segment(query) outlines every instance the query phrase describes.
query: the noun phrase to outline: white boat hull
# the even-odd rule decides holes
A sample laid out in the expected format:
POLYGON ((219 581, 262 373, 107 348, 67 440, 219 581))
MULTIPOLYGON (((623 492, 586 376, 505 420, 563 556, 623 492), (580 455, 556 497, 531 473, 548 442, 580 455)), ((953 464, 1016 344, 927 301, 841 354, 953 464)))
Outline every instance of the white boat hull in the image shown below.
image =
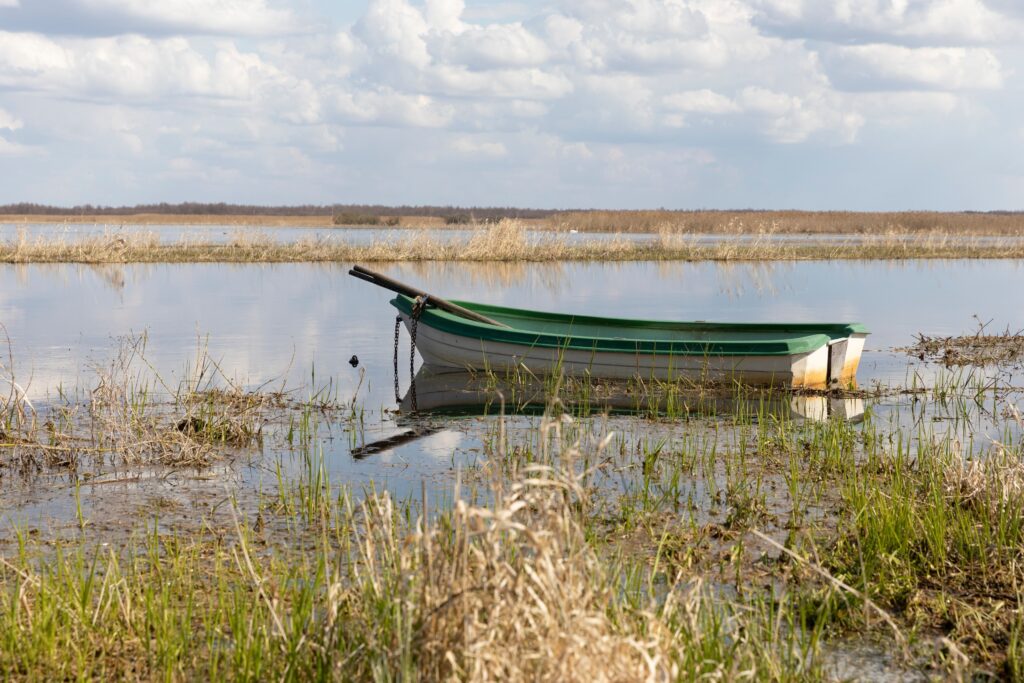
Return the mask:
MULTIPOLYGON (((434 367, 503 372, 524 368, 538 375, 560 372, 573 376, 586 375, 615 379, 644 378, 666 380, 687 378, 697 381, 729 382, 736 381, 749 385, 806 388, 826 387, 830 382, 849 381, 854 377, 866 334, 837 340, 809 352, 786 355, 688 356, 533 347, 464 337, 433 328, 421 321, 417 327, 416 345, 426 364, 434 367)), ((403 313, 401 317, 409 331, 411 319, 403 313)))

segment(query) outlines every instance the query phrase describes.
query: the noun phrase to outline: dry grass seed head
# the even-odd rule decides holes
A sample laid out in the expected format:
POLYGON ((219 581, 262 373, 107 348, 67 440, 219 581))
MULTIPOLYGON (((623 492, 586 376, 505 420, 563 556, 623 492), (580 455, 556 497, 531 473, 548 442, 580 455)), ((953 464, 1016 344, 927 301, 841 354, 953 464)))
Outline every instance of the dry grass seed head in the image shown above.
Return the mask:
POLYGON ((450 535, 431 528, 415 536, 415 545, 399 546, 386 539, 394 538, 394 510, 386 496, 369 500, 364 507, 368 528, 362 554, 368 577, 381 576, 384 562, 403 577, 400 586, 418 585, 420 622, 414 645, 421 672, 428 678, 513 681, 560 680, 612 681, 667 680, 671 675, 655 625, 631 629, 615 623, 609 613, 617 586, 585 539, 570 499, 583 493, 574 479, 537 465, 524 472, 526 478, 512 486, 493 510, 456 502, 450 535), (629 633, 654 633, 649 640, 639 640, 629 633))

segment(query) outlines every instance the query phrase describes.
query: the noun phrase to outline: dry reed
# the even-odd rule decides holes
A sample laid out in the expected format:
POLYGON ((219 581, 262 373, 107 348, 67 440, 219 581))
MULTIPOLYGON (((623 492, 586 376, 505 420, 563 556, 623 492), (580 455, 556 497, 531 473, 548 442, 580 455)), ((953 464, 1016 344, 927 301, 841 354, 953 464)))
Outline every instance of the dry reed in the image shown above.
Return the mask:
POLYGON ((657 232, 665 225, 686 233, 739 234, 910 234, 933 233, 960 235, 1024 235, 1024 213, 983 213, 916 211, 892 212, 802 211, 642 211, 585 211, 560 213, 548 219, 550 226, 560 230, 576 230, 582 232, 657 232))
MULTIPOLYGON (((588 232, 658 232, 660 226, 667 225, 685 233, 742 234, 778 233, 801 234, 884 234, 892 232, 904 234, 939 233, 958 235, 1024 235, 1024 212, 958 212, 912 211, 883 212, 768 210, 590 210, 553 213, 546 218, 519 219, 536 229, 588 232)), ((145 213, 132 215, 86 214, 73 216, 34 214, 0 215, 0 222, 27 224, 48 223, 142 225, 228 225, 270 227, 331 227, 335 224, 332 215, 284 215, 160 214, 145 213)), ((443 216, 419 216, 410 214, 398 217, 398 226, 405 228, 463 228, 461 224, 449 225, 443 216)))
POLYGON ((122 338, 110 360, 93 366, 96 382, 81 401, 65 395, 62 402, 49 406, 45 415, 38 415, 14 377, 13 368, 0 365, 0 381, 13 387, 10 396, 0 398, 0 452, 23 468, 37 468, 41 463, 75 469, 82 458, 96 458, 122 464, 203 465, 211 462, 221 449, 236 449, 260 445, 264 421, 284 406, 282 395, 244 391, 227 380, 202 348, 197 351, 197 361, 180 386, 170 387, 145 358, 146 336, 122 338))
MULTIPOLYGON (((652 611, 620 612, 614 576, 587 542, 571 502, 583 494, 575 479, 545 467, 532 467, 493 508, 477 508, 458 500, 452 515, 450 531, 436 527, 419 530, 403 542, 396 531, 393 504, 387 496, 370 499, 363 507, 366 527, 357 585, 371 588, 371 601, 401 599, 414 610, 409 619, 419 625, 412 639, 418 674, 428 680, 521 681, 629 681, 674 679, 671 629, 652 611)), ((345 585, 339 584, 333 594, 345 595, 345 585)), ((328 618, 331 624, 338 618, 338 606, 328 618)), ((346 615, 347 628, 352 629, 351 615, 346 615)))
POLYGON ((743 261, 784 260, 860 259, 875 260, 903 259, 970 258, 983 259, 1024 257, 1024 240, 933 234, 913 236, 893 233, 869 239, 813 241, 774 240, 769 233, 751 239, 710 242, 699 240, 662 222, 654 239, 637 240, 624 237, 592 241, 577 241, 556 233, 531 235, 521 221, 504 220, 497 224, 479 227, 466 239, 443 239, 429 231, 397 232, 367 244, 356 244, 328 237, 281 243, 261 233, 237 233, 224 243, 184 240, 162 243, 155 233, 104 235, 79 239, 20 239, 0 244, 0 263, 75 263, 276 262, 385 262, 418 261, 511 262, 681 260, 743 261))

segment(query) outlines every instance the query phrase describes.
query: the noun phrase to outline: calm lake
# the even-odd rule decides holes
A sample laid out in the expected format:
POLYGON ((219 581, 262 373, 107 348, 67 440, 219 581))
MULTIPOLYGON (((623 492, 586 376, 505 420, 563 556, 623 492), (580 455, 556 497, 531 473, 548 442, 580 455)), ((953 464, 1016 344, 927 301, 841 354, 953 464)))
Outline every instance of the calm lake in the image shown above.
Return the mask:
MULTIPOLYGON (((268 384, 305 390, 328 384, 345 401, 357 393, 364 411, 358 438, 328 429, 321 437, 332 482, 387 487, 400 496, 416 495, 425 477, 441 490, 450 490, 454 470, 478 458, 480 435, 489 428, 487 420, 457 420, 414 442, 359 459, 351 457, 352 447, 396 432, 392 361, 395 310, 388 304, 392 294, 346 275, 351 264, 228 264, 91 266, 65 264, 0 266, 0 319, 10 337, 15 377, 37 404, 55 401, 61 392, 88 392, 96 383, 94 367, 109 362, 123 336, 146 334, 146 358, 169 385, 178 380, 202 345, 232 381, 249 389, 268 384), (359 367, 348 364, 354 354, 359 367)), ((1024 329, 1024 299, 1016 295, 1024 272, 1020 261, 951 261, 907 262, 634 263, 492 264, 427 263, 375 266, 379 270, 441 296, 547 310, 639 318, 738 321, 860 321, 872 330, 858 376, 861 385, 907 383, 913 372, 925 377, 933 371, 894 349, 914 342, 914 334, 953 335, 976 331, 980 319, 993 331, 1024 329)), ((261 485, 274 477, 267 467, 255 462, 248 468, 224 466, 219 475, 187 476, 183 473, 87 490, 83 504, 92 511, 129 491, 147 490, 152 495, 184 497, 193 503, 224 496, 226 484, 261 485)), ((53 486, 22 482, 0 498, 0 517, 32 523, 73 517, 74 505, 64 480, 53 486)), ((409 383, 407 336, 403 328, 399 372, 403 392, 409 383)))

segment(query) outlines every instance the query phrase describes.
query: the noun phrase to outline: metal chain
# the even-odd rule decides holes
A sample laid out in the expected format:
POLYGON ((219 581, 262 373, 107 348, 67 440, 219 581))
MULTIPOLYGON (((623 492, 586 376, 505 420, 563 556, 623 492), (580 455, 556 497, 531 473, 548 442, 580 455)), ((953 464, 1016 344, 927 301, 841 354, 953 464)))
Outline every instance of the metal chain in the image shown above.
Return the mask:
POLYGON ((412 310, 410 330, 411 339, 410 348, 410 359, 409 363, 410 373, 410 390, 411 406, 412 412, 418 412, 417 398, 415 376, 415 354, 417 338, 418 322, 420 317, 427 306, 428 302, 428 296, 417 297, 412 310))
POLYGON ((394 390, 396 403, 400 403, 401 399, 399 387, 398 364, 398 349, 399 343, 400 327, 402 320, 400 315, 395 318, 394 339, 393 368, 394 374, 394 390))
MULTIPOLYGON (((418 321, 427 304, 427 296, 416 298, 411 314, 410 335, 411 335, 409 367, 410 373, 410 395, 412 412, 418 411, 415 377, 415 357, 418 321)), ((398 369, 399 341, 402 318, 400 315, 395 318, 393 364, 394 390, 396 403, 402 403, 400 392, 398 369)))
POLYGON ((418 412, 415 375, 414 372, 414 367, 416 343, 419 315, 413 315, 410 333, 411 334, 410 353, 410 391, 412 412, 418 412))

